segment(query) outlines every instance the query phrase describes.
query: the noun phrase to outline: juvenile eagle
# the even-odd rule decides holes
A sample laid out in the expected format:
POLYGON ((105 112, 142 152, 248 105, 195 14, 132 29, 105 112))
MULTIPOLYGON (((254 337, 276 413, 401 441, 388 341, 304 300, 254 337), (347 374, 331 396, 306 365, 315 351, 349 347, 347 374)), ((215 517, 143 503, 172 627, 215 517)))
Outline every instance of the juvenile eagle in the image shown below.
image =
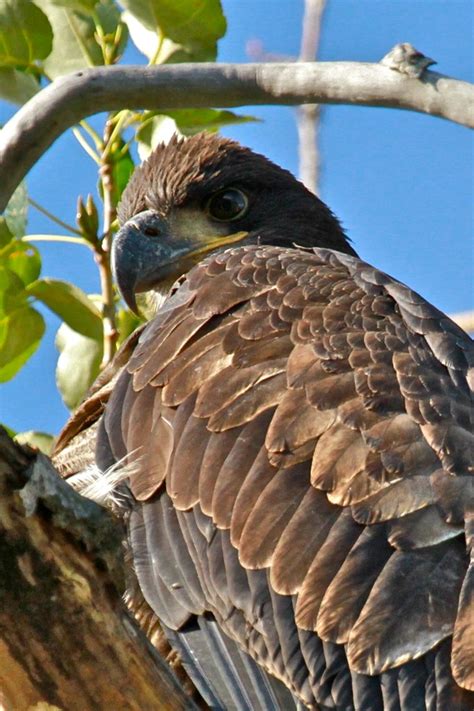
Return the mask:
POLYGON ((135 570, 143 596, 161 621, 209 707, 229 709, 292 709, 297 704, 323 711, 471 711, 474 707, 474 577, 470 555, 474 535, 470 409, 474 358, 472 340, 442 313, 404 285, 360 260, 331 211, 289 173, 229 139, 203 134, 161 146, 135 172, 123 196, 113 254, 115 277, 125 301, 136 309, 135 294, 148 290, 169 294, 153 320, 128 342, 65 429, 57 447, 65 475, 78 471, 93 457, 100 472, 119 472, 128 497, 127 530, 135 570))

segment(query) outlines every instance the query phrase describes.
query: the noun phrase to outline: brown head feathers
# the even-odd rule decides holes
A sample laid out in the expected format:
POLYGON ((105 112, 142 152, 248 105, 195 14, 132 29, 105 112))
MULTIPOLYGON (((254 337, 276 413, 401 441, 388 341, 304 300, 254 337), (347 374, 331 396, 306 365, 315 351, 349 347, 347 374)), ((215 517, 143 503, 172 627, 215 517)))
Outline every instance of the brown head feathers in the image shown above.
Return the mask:
POLYGON ((244 223, 239 228, 254 233, 259 242, 291 246, 326 247, 354 254, 338 221, 329 208, 312 193, 288 171, 281 168, 262 155, 254 152, 234 141, 215 134, 200 133, 188 138, 173 136, 169 143, 159 145, 142 165, 137 168, 123 194, 118 213, 121 224, 143 210, 154 210, 164 217, 173 209, 186 205, 201 206, 216 192, 227 187, 238 187, 248 195, 250 207, 244 223))

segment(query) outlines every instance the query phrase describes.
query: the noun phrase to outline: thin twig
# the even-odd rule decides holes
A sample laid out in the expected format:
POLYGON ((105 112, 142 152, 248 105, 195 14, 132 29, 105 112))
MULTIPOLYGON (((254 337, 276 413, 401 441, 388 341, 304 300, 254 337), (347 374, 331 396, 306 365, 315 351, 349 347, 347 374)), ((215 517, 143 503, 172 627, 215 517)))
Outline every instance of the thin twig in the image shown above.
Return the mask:
POLYGON ((99 269, 102 299, 102 315, 104 334, 104 346, 102 368, 112 360, 116 350, 118 335, 116 323, 116 314, 113 285, 113 280, 110 261, 110 251, 113 235, 113 230, 112 226, 116 218, 116 206, 114 198, 113 164, 110 158, 110 150, 108 150, 114 130, 114 122, 110 119, 105 123, 103 140, 104 148, 101 158, 100 176, 103 189, 103 208, 104 212, 103 225, 103 240, 95 246, 95 258, 99 269))
POLYGON ((80 232, 75 228, 62 220, 56 216, 32 198, 28 197, 29 204, 47 217, 52 221, 70 232, 79 236, 82 236, 80 232))
POLYGON ((102 139, 92 126, 85 120, 80 121, 80 126, 87 132, 94 142, 98 150, 102 143, 102 139))
POLYGON ((100 164, 100 159, 82 135, 77 127, 73 127, 72 131, 76 139, 79 143, 83 149, 95 163, 100 164))
MULTIPOLYGON (((308 189, 318 194, 320 165, 318 142, 320 107, 316 104, 306 104, 299 107, 297 111, 297 118, 299 165, 299 176, 308 189)), ((305 8, 303 20, 302 36, 299 59, 300 62, 307 62, 316 60, 318 54, 322 19, 325 6, 325 0, 305 0, 305 8)))
POLYGON ((302 35, 300 50, 299 61, 304 62, 314 61, 318 54, 320 41, 322 17, 325 7, 326 0, 305 0, 305 7, 303 20, 302 35))
POLYGON ((112 127, 109 133, 109 136, 101 155, 101 161, 102 165, 107 160, 115 142, 123 130, 125 128, 130 116, 130 112, 127 110, 123 110, 116 115, 113 122, 110 121, 112 127))
POLYGON ((27 236, 22 237, 22 241, 31 242, 55 242, 68 243, 80 245, 92 248, 92 245, 85 240, 77 237, 71 237, 64 235, 50 235, 36 234, 26 235, 27 236))

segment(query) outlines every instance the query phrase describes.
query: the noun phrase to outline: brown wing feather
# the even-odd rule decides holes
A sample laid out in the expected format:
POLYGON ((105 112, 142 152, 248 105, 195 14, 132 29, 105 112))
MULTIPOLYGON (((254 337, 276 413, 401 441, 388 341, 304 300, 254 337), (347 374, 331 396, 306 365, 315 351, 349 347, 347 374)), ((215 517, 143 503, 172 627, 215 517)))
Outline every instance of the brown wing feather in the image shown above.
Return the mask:
POLYGON ((324 494, 312 487, 308 487, 303 499, 280 537, 278 544, 274 552, 274 559, 271 569, 271 585, 279 593, 285 595, 293 595, 298 593, 314 558, 326 539, 332 526, 340 514, 340 509, 330 504, 324 494), (294 545, 299 539, 303 544, 298 546, 294 545))
POLYGON ((220 471, 232 449, 235 445, 242 431, 243 427, 237 427, 221 433, 212 433, 208 435, 207 442, 206 451, 202 460, 199 475, 199 491, 200 505, 202 510, 205 514, 210 516, 212 513, 212 505, 215 487, 220 471))
POLYGON ((269 483, 274 477, 276 473, 275 467, 270 462, 265 444, 260 449, 248 474, 243 483, 235 501, 231 517, 231 538, 232 544, 238 548, 242 533, 248 517, 259 497, 269 483))
POLYGON ((321 547, 317 552, 305 577, 298 596, 295 613, 297 624, 304 629, 315 631, 320 606, 327 589, 350 552, 363 530, 361 526, 355 522, 348 508, 340 513, 337 519, 329 531, 326 539, 321 547))
POLYGON ((382 572, 393 551, 387 540, 384 528, 379 526, 371 526, 365 528, 352 548, 324 594, 318 614, 316 628, 318 634, 322 639, 343 644, 347 642, 351 631, 375 583, 382 572))
POLYGON ((377 580, 361 613, 349 636, 348 647, 348 659, 355 670, 364 673, 376 674, 386 669, 422 655, 452 633, 455 623, 460 590, 465 572, 465 555, 461 541, 457 538, 454 545, 448 541, 438 545, 406 552, 396 551, 377 580))
POLYGON ((229 529, 231 522, 231 516, 235 500, 250 469, 258 453, 264 442, 265 435, 272 412, 266 411, 243 427, 240 435, 225 460, 219 471, 212 498, 212 505, 211 516, 218 528, 229 529))
POLYGON ((240 560, 245 567, 253 569, 270 567, 274 551, 289 522, 303 499, 308 488, 307 469, 303 462, 290 468, 279 470, 261 493, 247 519, 241 535, 239 546, 240 560))
MULTIPOLYGON (((462 539, 469 492, 469 391, 466 374, 474 364, 471 341, 445 317, 404 286, 353 257, 321 249, 309 252, 268 247, 248 247, 214 256, 193 270, 163 315, 144 331, 128 366, 134 388, 117 388, 113 405, 121 411, 105 418, 118 443, 145 447, 149 474, 130 483, 140 499, 155 495, 164 476, 178 511, 189 548, 198 520, 203 541, 194 540, 189 552, 210 609, 227 629, 268 668, 294 686, 296 682, 289 659, 291 644, 281 651, 287 615, 292 608, 302 650, 310 656, 310 639, 320 646, 309 673, 314 693, 324 698, 323 682, 334 665, 352 679, 354 694, 364 694, 366 674, 383 674, 401 664, 410 680, 412 660, 447 641, 455 629, 453 660, 457 681, 468 687, 473 674, 464 652, 471 591, 462 539), (237 616, 235 598, 249 595, 266 601, 252 618, 237 616), (160 420, 171 422, 172 440, 156 428, 160 420), (153 401, 154 416, 140 406, 153 401), (264 628, 276 639, 262 637, 264 628), (159 436, 166 445, 150 441, 159 436), (123 405, 134 415, 127 418, 123 405), (341 644, 347 644, 347 661, 341 644)), ((430 662, 446 674, 440 650, 430 662)), ((334 684, 328 697, 338 697, 334 684)))

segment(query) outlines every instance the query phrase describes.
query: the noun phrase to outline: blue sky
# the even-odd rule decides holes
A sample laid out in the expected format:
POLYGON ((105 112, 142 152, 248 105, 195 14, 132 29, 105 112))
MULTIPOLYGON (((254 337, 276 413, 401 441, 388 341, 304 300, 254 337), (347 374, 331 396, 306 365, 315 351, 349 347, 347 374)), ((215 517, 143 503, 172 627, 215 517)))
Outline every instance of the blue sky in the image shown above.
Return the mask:
MULTIPOLYGON (((342 221, 361 257, 411 286, 439 308, 450 313, 472 308, 473 260, 472 244, 473 152, 472 132, 465 128, 430 116, 389 109, 336 106, 323 108, 320 138, 322 164, 321 195, 342 221)), ((320 60, 347 60, 376 62, 397 42, 409 41, 425 54, 437 60, 436 71, 473 82, 472 26, 474 6, 471 0, 328 0, 321 41, 320 60)), ((0 420, 18 431, 33 429, 57 433, 68 416, 55 386, 54 372, 57 355, 53 339, 60 321, 46 312, 47 334, 38 352, 12 382, 0 386, 0 420)), ((220 62, 247 62, 245 46, 248 39, 259 38, 269 52, 284 55, 298 55, 303 5, 302 0, 222 0, 228 23, 228 33, 219 46, 220 62)), ((61 218, 73 222, 77 194, 95 193, 97 178, 94 167, 70 133, 62 137, 32 170, 27 180, 31 196, 61 218)), ((231 127, 224 132, 296 173, 297 169, 297 140, 293 109, 285 107, 250 107, 242 110, 262 118, 264 122, 231 127)), ((44 275, 73 281, 90 293, 98 291, 98 278, 88 250, 80 246, 41 245, 44 275)), ((27 230, 31 233, 53 233, 62 231, 32 209, 27 230)), ((15 108, 0 102, 0 123, 5 123, 15 108)), ((139 52, 127 54, 128 63, 143 63, 139 52)))

